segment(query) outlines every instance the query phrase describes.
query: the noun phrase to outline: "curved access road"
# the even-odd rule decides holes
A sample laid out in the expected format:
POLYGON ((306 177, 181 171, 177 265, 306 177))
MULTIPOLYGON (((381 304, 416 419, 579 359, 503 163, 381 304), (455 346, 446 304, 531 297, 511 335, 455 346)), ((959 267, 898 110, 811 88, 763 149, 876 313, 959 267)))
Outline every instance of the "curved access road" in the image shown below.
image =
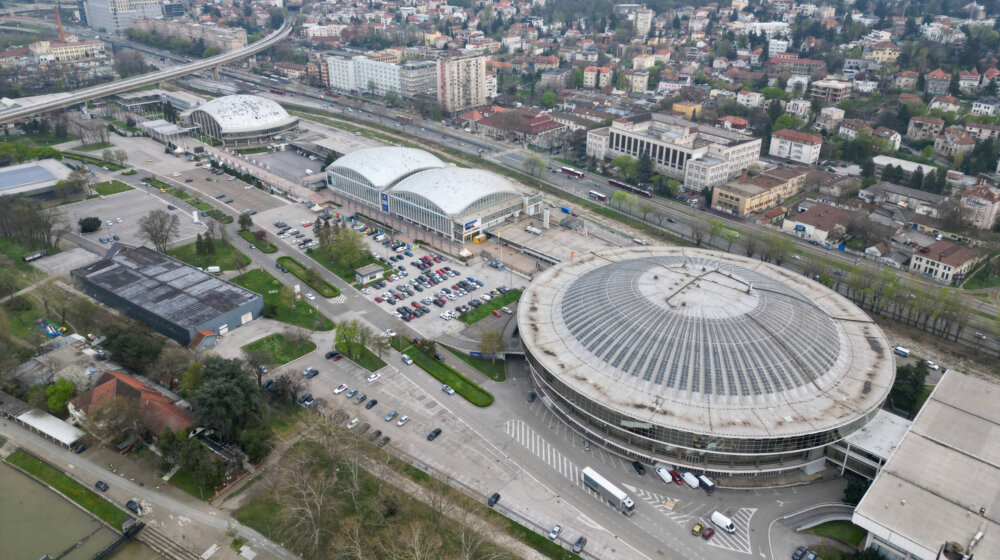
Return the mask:
POLYGON ((62 98, 0 112, 0 123, 5 123, 47 111, 72 105, 130 90, 230 63, 264 50, 285 39, 291 34, 295 21, 287 18, 282 27, 263 39, 240 49, 221 54, 207 59, 194 61, 188 64, 76 91, 62 98))

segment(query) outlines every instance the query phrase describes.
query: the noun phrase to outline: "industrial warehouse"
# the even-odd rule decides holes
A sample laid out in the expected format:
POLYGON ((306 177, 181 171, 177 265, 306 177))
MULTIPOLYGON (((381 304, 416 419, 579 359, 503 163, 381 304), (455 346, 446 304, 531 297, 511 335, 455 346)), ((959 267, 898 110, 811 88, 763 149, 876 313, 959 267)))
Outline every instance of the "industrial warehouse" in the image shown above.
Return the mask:
POLYGON ((88 295, 105 304, 120 310, 182 344, 201 349, 211 347, 218 337, 260 316, 263 310, 263 299, 260 295, 145 247, 125 248, 115 254, 72 271, 71 275, 88 295))
POLYGON ((848 300, 808 278, 760 261, 719 252, 671 247, 602 250, 552 267, 537 277, 524 293, 518 313, 519 328, 534 381, 551 409, 581 432, 617 452, 652 463, 656 461, 716 474, 756 474, 821 470, 825 461, 824 448, 860 429, 877 415, 895 376, 890 344, 879 327, 848 300))
POLYGON ((355 151, 338 159, 327 168, 328 183, 330 190, 342 200, 346 211, 367 214, 398 229, 411 238, 434 242, 444 242, 454 247, 459 247, 513 217, 540 213, 541 195, 527 190, 506 178, 483 170, 448 166, 430 153, 413 148, 380 147, 355 151))

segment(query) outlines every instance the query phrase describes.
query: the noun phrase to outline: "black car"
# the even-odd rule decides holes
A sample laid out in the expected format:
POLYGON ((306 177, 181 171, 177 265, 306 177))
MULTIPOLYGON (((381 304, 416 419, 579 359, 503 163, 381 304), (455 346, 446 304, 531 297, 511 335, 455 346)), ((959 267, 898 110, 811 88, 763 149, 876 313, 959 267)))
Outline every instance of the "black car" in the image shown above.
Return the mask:
POLYGON ((108 490, 109 489, 109 485, 105 482, 100 480, 95 483, 95 488, 103 492, 108 490))
POLYGON ((303 404, 313 398, 311 394, 312 393, 305 393, 299 397, 298 402, 299 404, 303 404))
POLYGON ((377 399, 371 399, 365 406, 366 409, 370 409, 377 405, 378 402, 377 399))
POLYGON ((88 448, 88 444, 86 443, 81 442, 76 445, 73 449, 75 453, 79 454, 83 452, 84 450, 88 448))
POLYGON ((337 351, 331 351, 326 353, 325 357, 328 359, 337 360, 340 355, 341 357, 341 353, 337 351))
POLYGON ((493 493, 489 498, 487 503, 489 507, 493 507, 495 504, 499 502, 500 498, 500 494, 498 493, 493 493))
POLYGON ((382 435, 382 431, 380 430, 375 430, 368 438, 369 441, 373 441, 378 438, 382 435))
POLYGON ((139 514, 142 508, 137 502, 133 500, 129 500, 126 504, 127 509, 135 514, 139 514))
POLYGON ((168 210, 176 210, 176 207, 172 205, 169 205, 167 206, 168 210))
POLYGON ((436 439, 442 432, 441 428, 437 428, 428 434, 427 439, 428 441, 432 441, 436 439))
POLYGON ((800 560, 804 557, 807 552, 807 548, 803 546, 799 546, 793 553, 792 556, 792 560, 800 560))
POLYGON ((645 475, 645 468, 641 463, 637 461, 634 461, 631 463, 636 472, 640 475, 645 475))
POLYGON ((390 440, 390 436, 383 436, 381 440, 376 445, 380 448, 384 447, 390 440))
POLYGON ((276 384, 274 380, 272 379, 268 379, 262 384, 262 388, 267 391, 272 392, 276 390, 276 384))
POLYGON ((529 392, 529 393, 527 397, 527 402, 531 403, 535 400, 537 396, 535 392, 529 392))

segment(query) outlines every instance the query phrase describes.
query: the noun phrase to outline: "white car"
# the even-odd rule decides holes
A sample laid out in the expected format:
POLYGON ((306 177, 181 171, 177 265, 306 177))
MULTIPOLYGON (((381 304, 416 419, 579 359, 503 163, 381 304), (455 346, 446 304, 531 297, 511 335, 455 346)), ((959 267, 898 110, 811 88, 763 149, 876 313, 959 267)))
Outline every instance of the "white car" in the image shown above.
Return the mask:
POLYGON ((408 416, 403 415, 397 422, 397 426, 401 427, 406 424, 409 420, 408 416))
POLYGON ((491 296, 487 294, 483 294, 483 295, 479 297, 484 301, 489 301, 493 298, 491 296))
POLYGON ((936 371, 940 369, 938 364, 937 366, 937 364, 929 360, 925 362, 929 369, 934 370, 936 371))
POLYGON ((402 354, 401 357, 402 362, 406 364, 407 365, 413 365, 413 361, 410 357, 405 354, 402 354))
POLYGON ((447 313, 443 313, 439 316, 446 321, 449 321, 453 318, 447 313))
POLYGON ((507 307, 502 307, 501 310, 502 311, 505 313, 510 314, 512 314, 512 310, 507 307))
POLYGON ((362 293, 366 295, 367 295, 371 293, 371 289, 366 287, 362 289, 362 293))
POLYGON ((356 426, 359 422, 359 418, 353 418, 347 425, 347 429, 351 429, 356 426))
POLYGON ((455 390, 448 385, 443 385, 442 387, 442 391, 449 395, 453 395, 455 394, 455 390))
POLYGON ((306 293, 306 298, 312 301, 316 299, 314 295, 310 293, 306 293))
POLYGON ((386 336, 391 337, 395 336, 398 333, 392 329, 387 329, 385 332, 386 336))
POLYGON ((123 221, 123 219, 119 217, 120 218, 116 218, 116 222, 118 223, 122 223, 123 221))
POLYGON ((366 380, 367 380, 368 383, 372 383, 380 378, 380 374, 378 373, 372 373, 372 374, 368 376, 366 380))
POLYGON ((341 384, 332 392, 336 395, 338 395, 347 389, 347 385, 345 384, 341 384))

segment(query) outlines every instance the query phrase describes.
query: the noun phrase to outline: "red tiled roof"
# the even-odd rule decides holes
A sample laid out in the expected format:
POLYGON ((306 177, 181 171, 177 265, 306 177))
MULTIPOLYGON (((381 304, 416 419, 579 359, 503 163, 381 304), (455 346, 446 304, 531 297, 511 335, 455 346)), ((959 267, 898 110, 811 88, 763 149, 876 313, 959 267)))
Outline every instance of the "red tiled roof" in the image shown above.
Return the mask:
POLYGON ((945 72, 940 68, 939 68, 932 71, 925 75, 925 79, 930 80, 951 80, 951 74, 945 72))
POLYGON ((975 258, 978 256, 978 252, 968 247, 947 241, 937 241, 918 254, 928 259, 933 260, 954 267, 958 267, 975 258))
POLYGON ((153 432, 159 434, 167 426, 176 431, 194 425, 195 417, 190 411, 174 405, 172 400, 153 389, 149 389, 139 379, 120 372, 107 371, 102 376, 94 388, 81 394, 70 401, 73 406, 87 414, 117 397, 138 401, 143 415, 144 425, 153 432))
POLYGON ((822 144, 822 138, 818 136, 789 129, 783 129, 773 133, 771 137, 787 140, 791 142, 807 144, 822 144))
POLYGON ((818 230, 828 232, 838 225, 846 224, 849 218, 851 213, 845 210, 824 204, 818 204, 808 210, 792 218, 793 221, 812 226, 818 230))

